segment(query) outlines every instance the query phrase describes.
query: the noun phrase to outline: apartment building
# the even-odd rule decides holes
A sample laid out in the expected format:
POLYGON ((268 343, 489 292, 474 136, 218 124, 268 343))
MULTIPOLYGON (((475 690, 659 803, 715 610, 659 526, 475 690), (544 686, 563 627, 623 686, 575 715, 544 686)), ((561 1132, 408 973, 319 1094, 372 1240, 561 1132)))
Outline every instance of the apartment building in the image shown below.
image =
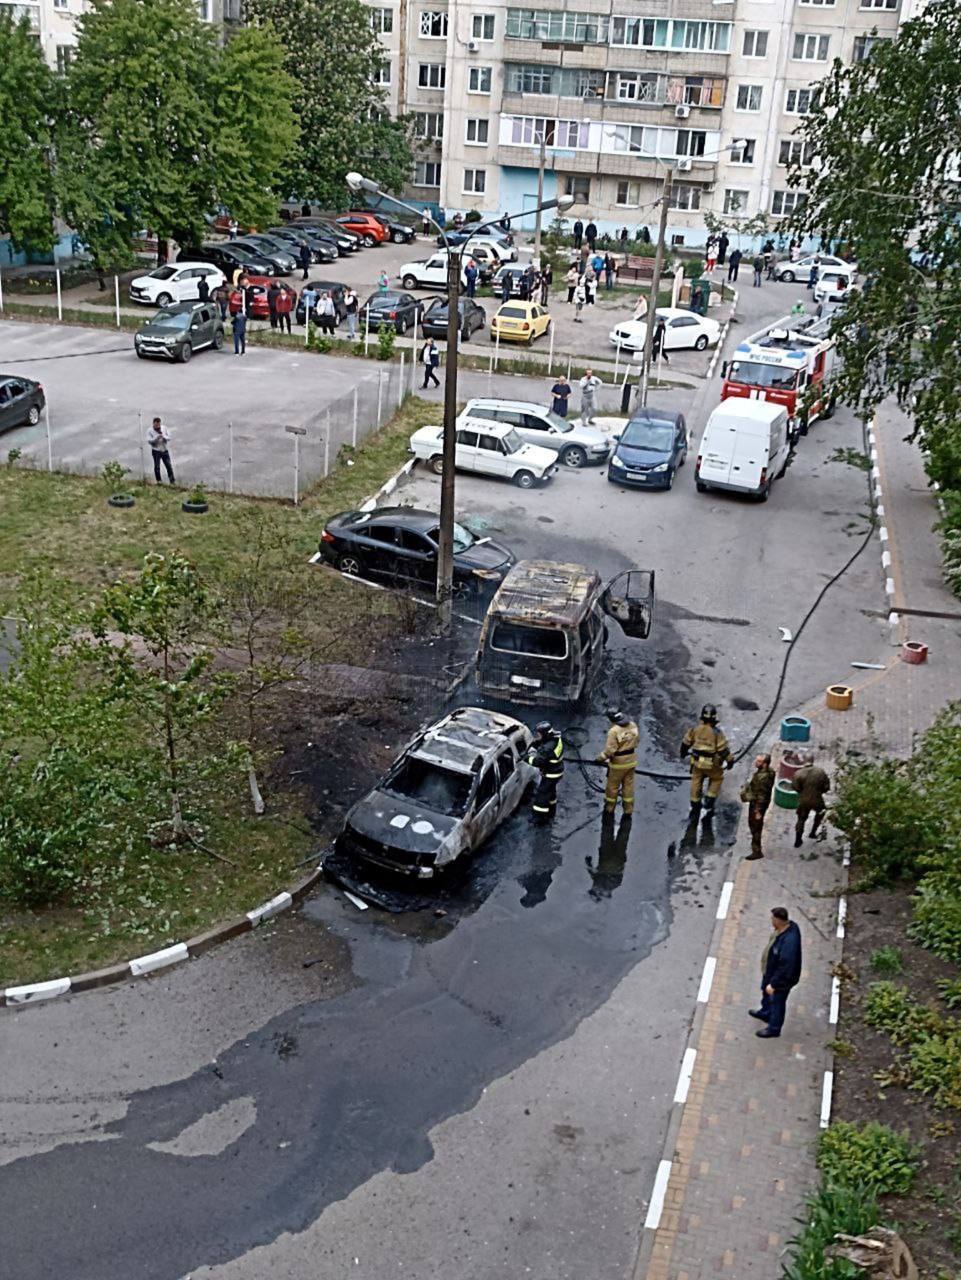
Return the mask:
POLYGON ((747 219, 763 211, 774 225, 792 212, 798 194, 786 185, 787 166, 801 151, 794 133, 836 56, 847 62, 867 57, 874 40, 893 37, 902 18, 900 0, 572 0, 572 7, 531 9, 492 0, 375 0, 370 15, 386 52, 381 77, 393 112, 413 114, 420 146, 408 196, 414 204, 436 203, 448 211, 517 212, 534 207, 543 148, 545 197, 570 193, 576 201, 568 217, 592 218, 603 231, 654 224, 666 165, 674 177, 668 232, 678 243, 704 241, 704 211, 747 219))

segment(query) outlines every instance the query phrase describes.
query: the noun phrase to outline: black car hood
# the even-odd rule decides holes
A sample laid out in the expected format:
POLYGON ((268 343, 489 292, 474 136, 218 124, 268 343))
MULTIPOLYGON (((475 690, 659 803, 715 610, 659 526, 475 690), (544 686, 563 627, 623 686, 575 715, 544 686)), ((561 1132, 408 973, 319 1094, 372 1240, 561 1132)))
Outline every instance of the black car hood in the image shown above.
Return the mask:
POLYGON ((421 808, 415 803, 380 790, 374 790, 354 806, 347 816, 346 829, 392 848, 414 854, 436 853, 444 839, 460 824, 461 819, 444 816, 421 808))
POLYGON ((621 441, 616 447, 615 456, 619 457, 626 465, 636 467, 653 467, 670 461, 671 452, 661 449, 644 448, 625 444, 621 441))
POLYGON ((455 564, 459 567, 469 569, 495 569, 511 562, 511 554, 504 546, 492 541, 486 541, 480 543, 476 543, 466 550, 458 552, 454 556, 455 564))

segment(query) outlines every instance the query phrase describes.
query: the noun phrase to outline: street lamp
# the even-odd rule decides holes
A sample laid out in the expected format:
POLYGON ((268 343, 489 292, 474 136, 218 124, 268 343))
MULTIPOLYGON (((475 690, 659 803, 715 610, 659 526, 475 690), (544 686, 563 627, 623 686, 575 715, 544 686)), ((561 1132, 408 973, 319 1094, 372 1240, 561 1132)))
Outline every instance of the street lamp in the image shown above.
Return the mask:
MULTIPOLYGON (((628 149, 663 166, 665 171, 660 200, 661 205, 659 223, 646 325, 639 400, 641 407, 646 407, 653 348, 656 309, 664 256, 667 217, 673 188, 673 167, 660 156, 646 152, 616 129, 607 131, 609 136, 620 138, 627 143, 628 149)), ((735 139, 732 143, 721 149, 714 158, 724 152, 742 148, 746 145, 744 139, 735 139)))
MULTIPOLYGON (((436 592, 439 628, 443 635, 449 634, 452 622, 454 497, 457 401, 457 355, 459 332, 459 298, 462 254, 467 244, 478 233, 491 231, 490 224, 478 223, 457 249, 451 245, 444 227, 433 217, 430 221, 438 230, 447 250, 447 359, 445 374, 441 485, 436 592)), ((376 182, 355 172, 346 174, 346 184, 352 192, 364 191, 388 200, 418 217, 423 217, 412 205, 382 190, 376 182)), ((536 209, 508 215, 512 220, 553 208, 569 208, 574 197, 563 196, 540 203, 536 209)))

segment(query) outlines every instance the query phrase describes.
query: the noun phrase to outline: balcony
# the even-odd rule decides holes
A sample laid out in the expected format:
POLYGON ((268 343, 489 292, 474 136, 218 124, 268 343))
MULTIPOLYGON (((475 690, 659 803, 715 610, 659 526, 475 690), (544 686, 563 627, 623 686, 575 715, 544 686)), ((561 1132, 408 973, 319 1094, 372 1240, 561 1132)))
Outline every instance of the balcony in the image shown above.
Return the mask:
POLYGON ((40 13, 39 4, 27 3, 10 3, 6 0, 0 0, 0 15, 9 17, 15 25, 24 19, 28 21, 30 32, 36 34, 40 33, 40 13))

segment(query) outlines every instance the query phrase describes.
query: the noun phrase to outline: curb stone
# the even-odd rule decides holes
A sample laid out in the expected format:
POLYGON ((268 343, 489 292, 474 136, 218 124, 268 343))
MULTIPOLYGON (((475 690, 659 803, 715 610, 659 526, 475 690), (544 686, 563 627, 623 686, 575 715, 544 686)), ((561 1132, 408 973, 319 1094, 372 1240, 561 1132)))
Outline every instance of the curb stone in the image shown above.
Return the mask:
POLYGON ((317 868, 290 887, 240 917, 234 917, 187 940, 171 944, 160 950, 102 969, 70 977, 62 977, 39 983, 8 987, 0 993, 0 1006, 19 1007, 35 1004, 67 994, 92 990, 164 970, 184 961, 198 957, 214 947, 253 930, 261 923, 288 909, 305 896, 322 877, 322 866, 317 868))

